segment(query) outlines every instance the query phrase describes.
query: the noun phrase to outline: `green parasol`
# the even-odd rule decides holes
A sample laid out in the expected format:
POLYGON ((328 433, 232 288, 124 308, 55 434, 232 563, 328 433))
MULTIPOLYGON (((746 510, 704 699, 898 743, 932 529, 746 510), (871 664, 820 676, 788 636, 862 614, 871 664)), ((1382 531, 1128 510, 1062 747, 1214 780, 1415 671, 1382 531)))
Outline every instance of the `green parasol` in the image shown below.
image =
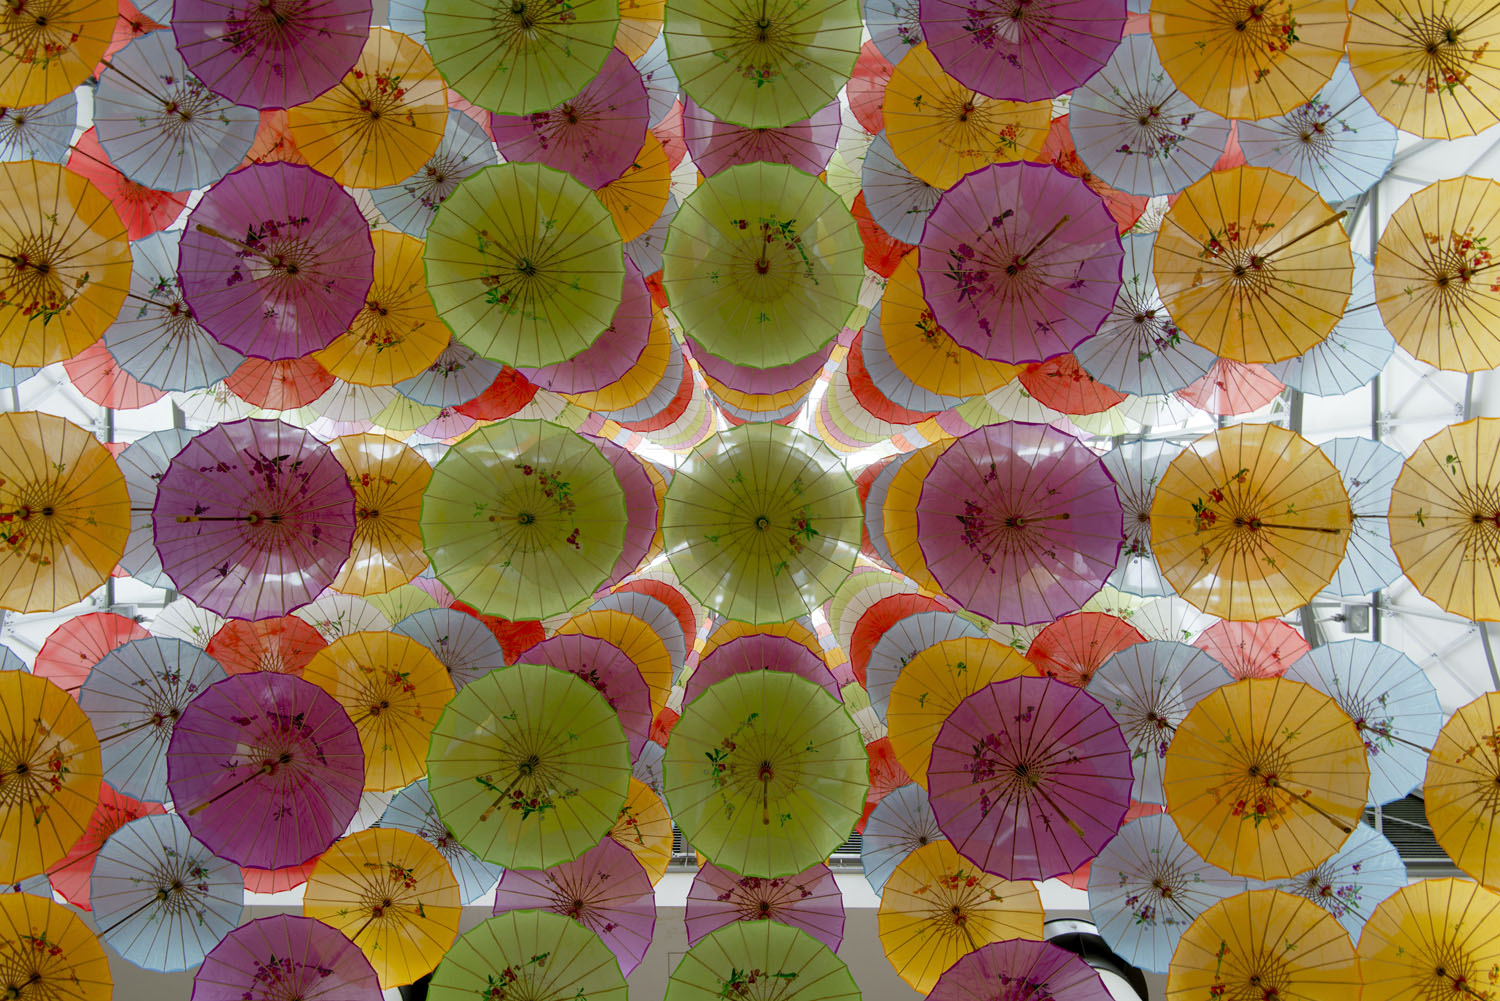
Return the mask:
POLYGON ((825 861, 847 838, 861 815, 868 786, 868 761, 858 728, 842 704, 814 683, 784 671, 755 671, 732 676, 712 685, 685 707, 668 740, 663 784, 670 811, 686 840, 715 864, 747 876, 774 878, 794 874, 825 861))
POLYGON ((465 178, 441 205, 428 230, 425 250, 426 280, 433 304, 456 338, 482 356, 518 367, 540 367, 559 363, 585 350, 610 326, 621 299, 625 271, 622 244, 611 215, 591 190, 565 172, 534 163, 510 163, 486 168, 465 178))
POLYGON ((595 1001, 627 1001, 627 986, 616 957, 595 932, 566 916, 543 910, 514 910, 487 919, 458 938, 432 976, 427 995, 429 1001, 595 1001))
POLYGON ((437 464, 423 497, 421 519, 422 541, 439 580, 459 599, 486 613, 513 619, 538 619, 569 611, 604 584, 623 550, 627 517, 623 491, 611 463, 592 442, 562 426, 538 420, 513 419, 478 428, 450 449, 437 464))
POLYGON ((854 218, 836 194, 823 182, 790 166, 758 162, 727 168, 702 182, 680 205, 670 225, 663 249, 663 284, 677 318, 707 352, 735 364, 766 368, 785 365, 812 354, 838 334, 858 300, 864 273, 862 241, 854 218))
POLYGON ((501 114, 516 115, 543 111, 577 94, 599 71, 612 48, 619 21, 618 0, 430 0, 425 6, 425 39, 434 61, 450 86, 474 104, 501 114))
POLYGON ((761 1001, 859 1001, 861 993, 847 967, 828 947, 806 932, 778 922, 738 920, 704 936, 683 957, 669 979, 664 1001, 761 1001))
POLYGON ((857 492, 840 458, 817 438, 781 425, 761 422, 723 431, 694 450, 675 474, 667 489, 662 515, 663 542, 669 561, 682 586, 709 608, 732 619, 757 624, 788 621, 825 602, 852 571, 860 547, 862 512, 857 492))
POLYGON ((836 99, 854 69, 863 35, 859 0, 666 0, 664 37, 671 64, 684 92, 703 108, 722 120, 753 128, 782 127, 802 120, 836 99))
POLYGON ((487 861, 510 868, 539 869, 576 859, 608 833, 625 803, 631 772, 628 743, 615 711, 596 688, 572 674, 549 667, 521 664, 488 672, 459 691, 444 710, 433 731, 427 757, 429 791, 442 822, 466 848, 487 861))

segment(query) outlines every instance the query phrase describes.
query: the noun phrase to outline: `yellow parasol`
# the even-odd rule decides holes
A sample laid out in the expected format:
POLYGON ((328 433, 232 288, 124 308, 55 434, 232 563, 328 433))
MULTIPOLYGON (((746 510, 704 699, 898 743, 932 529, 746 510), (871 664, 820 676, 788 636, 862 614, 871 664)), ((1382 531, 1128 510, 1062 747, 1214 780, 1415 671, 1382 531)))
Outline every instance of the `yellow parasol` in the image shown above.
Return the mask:
POLYGON ((1426 879, 1402 888, 1377 905, 1362 929, 1358 954, 1364 984, 1363 1001, 1488 1001, 1496 996, 1496 984, 1500 982, 1500 894, 1463 879, 1426 879))
POLYGON ((879 934, 885 954, 903 980, 922 994, 931 990, 941 974, 959 958, 989 943, 1013 938, 1042 939, 1043 915, 1040 895, 1034 883, 1027 881, 1012 882, 987 873, 959 854, 947 840, 922 845, 897 865, 883 888, 878 914, 879 934))
POLYGON ((0 164, 0 197, 9 208, 0 227, 0 363, 15 366, 39 366, 73 357, 98 339, 119 314, 131 281, 132 257, 126 229, 110 199, 87 180, 57 164, 30 160, 0 164))
POLYGON ((1311 900, 1272 888, 1242 893, 1215 902, 1195 918, 1178 943, 1167 974, 1166 1001, 1186 1001, 1297 998, 1318 999, 1359 998, 1362 971, 1348 934, 1331 913, 1311 900))
POLYGON ((1346 51, 1361 92, 1377 113, 1403 130, 1427 138, 1452 139, 1477 133, 1500 121, 1500 67, 1495 64, 1492 48, 1500 44, 1500 9, 1488 0, 1354 0, 1346 51))
POLYGON ((1392 215, 1380 237, 1374 263, 1376 298, 1383 321, 1400 346, 1415 357, 1441 369, 1471 372, 1500 366, 1500 274, 1496 273, 1490 240, 1500 240, 1500 181, 1464 176, 1435 182, 1411 195, 1392 215))
POLYGON ((129 496, 123 476, 112 455, 90 432, 52 414, 25 411, 0 414, 0 607, 23 612, 56 610, 79 601, 104 583, 123 554, 130 530, 129 496))
POLYGON ((448 862, 438 850, 416 834, 393 828, 372 828, 343 837, 322 854, 308 878, 303 898, 303 916, 320 920, 340 930, 361 949, 373 965, 382 988, 410 983, 436 968, 457 934, 462 902, 459 887, 448 862))
POLYGON ((421 455, 401 442, 379 434, 370 433, 338 437, 328 445, 342 464, 355 495, 356 526, 350 556, 331 586, 337 590, 356 595, 383 594, 415 578, 428 564, 420 533, 420 514, 423 493, 431 476, 431 468, 421 455))
POLYGON ((1346 0, 1270 0, 1253 4, 1238 0, 1152 0, 1150 30, 1163 66, 1181 93, 1206 109, 1227 118, 1259 119, 1289 112, 1314 98, 1333 73, 1343 55, 1349 20, 1346 0))
POLYGON ((329 692, 345 708, 359 733, 366 757, 365 789, 375 791, 398 789, 424 776, 427 747, 433 726, 455 689, 446 668, 431 651, 416 641, 389 631, 349 632, 315 654, 303 670, 302 677, 329 692))
POLYGON ((31 1001, 111 1001, 113 983, 108 957, 94 932, 72 911, 48 898, 21 891, 0 895, 0 996, 31 1001))
POLYGON ((1198 439, 1173 460, 1157 485, 1150 516, 1153 549, 1164 576, 1179 595, 1202 610, 1229 620, 1256 621, 1282 615, 1306 604, 1330 582, 1344 556, 1353 516, 1339 472, 1321 450, 1296 434, 1274 425, 1237 424, 1198 439))
POLYGON ((942 589, 929 570, 918 539, 918 521, 916 511, 926 476, 941 455, 955 439, 946 436, 938 441, 923 446, 905 458, 901 467, 893 476, 882 507, 885 540, 898 569, 927 592, 941 594, 942 589))
POLYGON ((1244 166, 1209 174, 1189 187, 1168 211, 1155 243, 1154 274, 1162 300, 1181 332, 1203 348, 1239 362, 1266 363, 1300 356, 1323 341, 1342 316, 1352 290, 1353 260, 1348 237, 1341 222, 1345 212, 1335 213, 1314 190, 1293 177, 1267 168, 1244 166))
POLYGON ((990 164, 1015 160, 1042 160, 1042 146, 1051 125, 1051 100, 1023 103, 991 99, 964 86, 944 71, 925 43, 918 43, 901 58, 887 84, 883 106, 887 137, 897 158, 921 180, 945 190, 966 174, 990 164))
POLYGON ((1461 870, 1488 886, 1500 885, 1500 799, 1495 795, 1500 786, 1500 694, 1487 693, 1457 710, 1441 731, 1428 757, 1423 792, 1426 814, 1438 844, 1461 870))
POLYGON ((670 194, 671 166, 663 145, 654 134, 648 131, 641 148, 631 165, 619 177, 597 190, 596 195, 613 218, 622 240, 629 241, 638 238, 661 217, 670 194))
POLYGON ((986 394, 1002 387, 1020 372, 1019 367, 989 360, 957 344, 938 324, 922 293, 915 255, 907 253, 888 280, 881 299, 880 329, 886 352, 895 366, 915 384, 933 393, 956 397, 965 397, 986 394))
POLYGON ((364 305, 346 330, 327 347, 312 354, 333 376, 365 386, 385 386, 417 376, 433 364, 449 344, 449 332, 439 318, 426 287, 423 256, 425 246, 422 240, 400 233, 377 229, 371 235, 374 248, 374 277, 364 305))
POLYGON ((63 859, 85 831, 94 811, 102 774, 100 749, 93 727, 76 701, 51 681, 22 671, 0 671, 0 828, 0 882, 11 884, 43 872, 63 859))
POLYGON ((289 134, 310 166, 348 187, 371 188, 398 185, 424 166, 439 148, 448 119, 448 91, 425 46, 407 36, 386 28, 373 27, 357 62, 334 87, 307 103, 288 109, 289 134))
POLYGON ((886 717, 891 748, 911 778, 926 789, 928 763, 934 742, 949 714, 967 697, 990 683, 1024 675, 1037 676, 1036 667, 1012 647, 990 638, 964 637, 942 641, 920 652, 904 665, 890 693, 886 717))
POLYGON ((110 0, 55 0, 39 7, 22 2, 7 4, 0 19, 0 106, 15 108, 44 104, 67 93, 94 76, 95 68, 109 47, 119 15, 117 3, 110 0))
POLYGON ((1395 484, 1388 518, 1392 547, 1408 578, 1421 593, 1447 610, 1470 620, 1500 620, 1500 418, 1478 418, 1445 428, 1423 442, 1405 462, 1395 484))
POLYGON ((614 840, 631 851, 646 870, 654 885, 665 875, 672 856, 673 846, 673 826, 665 802, 643 782, 632 776, 625 804, 621 809, 619 817, 609 833, 614 840))
POLYGON ((613 43, 633 61, 641 58, 660 34, 665 13, 665 0, 619 0, 619 25, 613 43))
POLYGON ((1308 685, 1280 678, 1244 680, 1213 690, 1188 712, 1166 752, 1163 783, 1168 809, 1187 843, 1209 862, 1233 874, 1256 879, 1281 879, 1305 872, 1337 852, 1362 818, 1370 778, 1365 746, 1350 717, 1330 697, 1308 685))

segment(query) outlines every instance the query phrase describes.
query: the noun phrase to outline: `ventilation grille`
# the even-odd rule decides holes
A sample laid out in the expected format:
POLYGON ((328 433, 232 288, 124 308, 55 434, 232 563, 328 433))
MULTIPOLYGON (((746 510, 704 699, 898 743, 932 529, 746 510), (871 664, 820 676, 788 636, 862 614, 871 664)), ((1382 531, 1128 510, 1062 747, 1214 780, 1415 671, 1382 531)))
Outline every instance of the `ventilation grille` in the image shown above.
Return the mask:
POLYGON ((1456 871, 1451 860, 1436 841, 1426 817, 1424 800, 1415 794, 1383 805, 1378 818, 1373 810, 1366 810, 1365 822, 1380 831, 1396 848, 1409 869, 1456 871))

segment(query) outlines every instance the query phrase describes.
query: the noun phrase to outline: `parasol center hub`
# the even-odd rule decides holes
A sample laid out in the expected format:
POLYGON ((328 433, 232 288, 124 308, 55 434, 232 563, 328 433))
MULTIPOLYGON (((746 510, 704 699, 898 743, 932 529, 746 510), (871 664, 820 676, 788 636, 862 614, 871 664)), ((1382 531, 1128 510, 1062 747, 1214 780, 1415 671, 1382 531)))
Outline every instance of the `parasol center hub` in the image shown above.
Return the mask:
POLYGON ((518 771, 521 776, 526 777, 530 777, 540 765, 540 760, 538 755, 532 754, 518 764, 518 771))
POLYGON ((45 517, 52 517, 56 510, 50 505, 42 508, 40 513, 45 517))
POLYGON ((765 256, 761 256, 755 262, 754 266, 757 274, 764 275, 769 273, 770 269, 770 262, 765 256))
POLYGON ((516 519, 519 525, 528 526, 534 524, 536 519, 532 512, 522 512, 517 515, 516 519))
POLYGON ((773 765, 768 761, 763 761, 760 765, 758 775, 761 782, 767 783, 774 779, 775 773, 773 765))
POLYGON ((534 262, 526 258, 522 258, 517 265, 517 270, 519 274, 528 277, 534 277, 537 273, 537 268, 534 262))
POLYGON ((771 523, 769 517, 761 515, 756 518, 754 522, 756 529, 763 532, 769 529, 771 523))
POLYGON ((925 835, 921 835, 916 839, 919 846, 924 846, 928 844, 930 839, 925 835))
POLYGON ((769 916, 770 912, 770 906, 768 901, 761 901, 758 908, 759 914, 763 917, 769 916))
POLYGON ((24 775, 29 773, 29 765, 23 762, 16 766, 15 771, 17 775, 24 775))

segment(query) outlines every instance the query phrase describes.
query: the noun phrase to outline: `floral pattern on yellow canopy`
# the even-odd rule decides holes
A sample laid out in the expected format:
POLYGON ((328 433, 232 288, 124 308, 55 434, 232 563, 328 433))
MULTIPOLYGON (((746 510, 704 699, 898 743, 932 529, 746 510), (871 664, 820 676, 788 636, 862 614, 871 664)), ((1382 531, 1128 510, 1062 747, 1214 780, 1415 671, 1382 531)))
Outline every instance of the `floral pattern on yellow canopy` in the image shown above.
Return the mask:
POLYGON ((1347 47, 1350 64, 1362 94, 1379 114, 1403 130, 1426 138, 1452 139, 1477 133, 1500 121, 1500 9, 1488 0, 1357 0, 1352 5, 1347 47))
POLYGON ((107 954, 92 930, 72 911, 48 898, 22 892, 0 894, 0 996, 23 999, 65 999, 69 1001, 111 1001, 113 982, 107 954))
POLYGON ((1485 178, 1465 176, 1434 182, 1411 195, 1390 218, 1381 234, 1374 262, 1376 301, 1384 323, 1399 345, 1416 358, 1444 370, 1474 372, 1500 366, 1500 280, 1491 240, 1500 239, 1500 182, 1485 178))
POLYGON ((461 893, 448 862, 438 850, 416 834, 393 828, 372 828, 338 839, 318 860, 307 881, 303 899, 303 915, 324 922, 342 931, 372 962, 382 988, 409 983, 434 969, 454 941, 461 913, 461 893))
POLYGON ((1206 109, 1227 118, 1259 119, 1288 112, 1312 99, 1332 75, 1342 57, 1349 23, 1347 0, 1272 0, 1256 3, 1245 0, 1154 0, 1150 12, 1151 34, 1164 68, 1182 93, 1206 109))
POLYGON ((1398 890, 1375 907, 1360 936, 1358 956, 1364 984, 1363 1001, 1491 1001, 1500 994, 1500 893, 1467 880, 1444 878, 1421 880, 1398 890))
POLYGON ((1258 621, 1287 613, 1307 603, 1330 582, 1344 556, 1352 521, 1351 505, 1338 472, 1323 452, 1297 434, 1274 425, 1237 424, 1195 440, 1172 462, 1158 483, 1150 513, 1152 545, 1163 575, 1180 596, 1209 614, 1240 621, 1258 621))
POLYGON ((423 493, 431 477, 431 468, 421 455, 400 441, 374 433, 344 436, 332 440, 328 445, 345 469, 355 496, 356 524, 350 556, 331 586, 337 590, 354 595, 384 594, 416 577, 429 563, 421 543, 420 516, 423 493))
POLYGON ((1406 576, 1421 593, 1445 609, 1464 618, 1487 621, 1500 620, 1500 418, 1477 418, 1444 428, 1420 444, 1403 465, 1394 487, 1388 521, 1393 549, 1406 576))
POLYGON ((1248 363, 1267 363, 1296 357, 1321 344, 1342 317, 1352 291, 1353 259, 1341 212, 1335 213, 1314 190, 1292 176, 1265 168, 1244 166, 1209 174, 1184 191, 1165 216, 1153 250, 1153 271, 1161 299, 1181 332, 1198 345, 1222 357, 1248 363))
POLYGON ((1337 919, 1310 900, 1270 888, 1241 893, 1210 905, 1182 934, 1168 970, 1166 1001, 1190 1001, 1271 997, 1325 998, 1358 997, 1361 985, 1361 967, 1349 936, 1337 919))
POLYGON ((318 685, 339 701, 356 726, 366 757, 365 788, 372 791, 391 790, 407 785, 424 775, 426 744, 444 706, 456 691, 445 667, 429 649, 414 640, 388 631, 363 631, 346 634, 316 653, 302 671, 303 679, 318 685))
POLYGON ((1009 881, 982 871, 944 840, 931 842, 913 851, 894 870, 883 888, 878 914, 879 935, 886 957, 905 982, 922 994, 931 990, 943 972, 961 957, 989 943, 1013 938, 1042 939, 1043 915, 1040 893, 1032 881, 1009 881))
POLYGON ((1166 803, 1185 841, 1206 860, 1233 874, 1261 880, 1287 878, 1306 871, 1337 852, 1362 818, 1369 784, 1369 767, 1361 734, 1335 700, 1309 685, 1280 678, 1244 680, 1220 687, 1202 698, 1186 715, 1166 751, 1163 783, 1166 803))
POLYGON ((1500 885, 1500 799, 1495 794, 1500 785, 1500 694, 1487 693, 1457 710, 1440 732, 1428 757, 1423 792, 1427 816, 1437 842, 1462 871, 1488 886, 1500 885))

